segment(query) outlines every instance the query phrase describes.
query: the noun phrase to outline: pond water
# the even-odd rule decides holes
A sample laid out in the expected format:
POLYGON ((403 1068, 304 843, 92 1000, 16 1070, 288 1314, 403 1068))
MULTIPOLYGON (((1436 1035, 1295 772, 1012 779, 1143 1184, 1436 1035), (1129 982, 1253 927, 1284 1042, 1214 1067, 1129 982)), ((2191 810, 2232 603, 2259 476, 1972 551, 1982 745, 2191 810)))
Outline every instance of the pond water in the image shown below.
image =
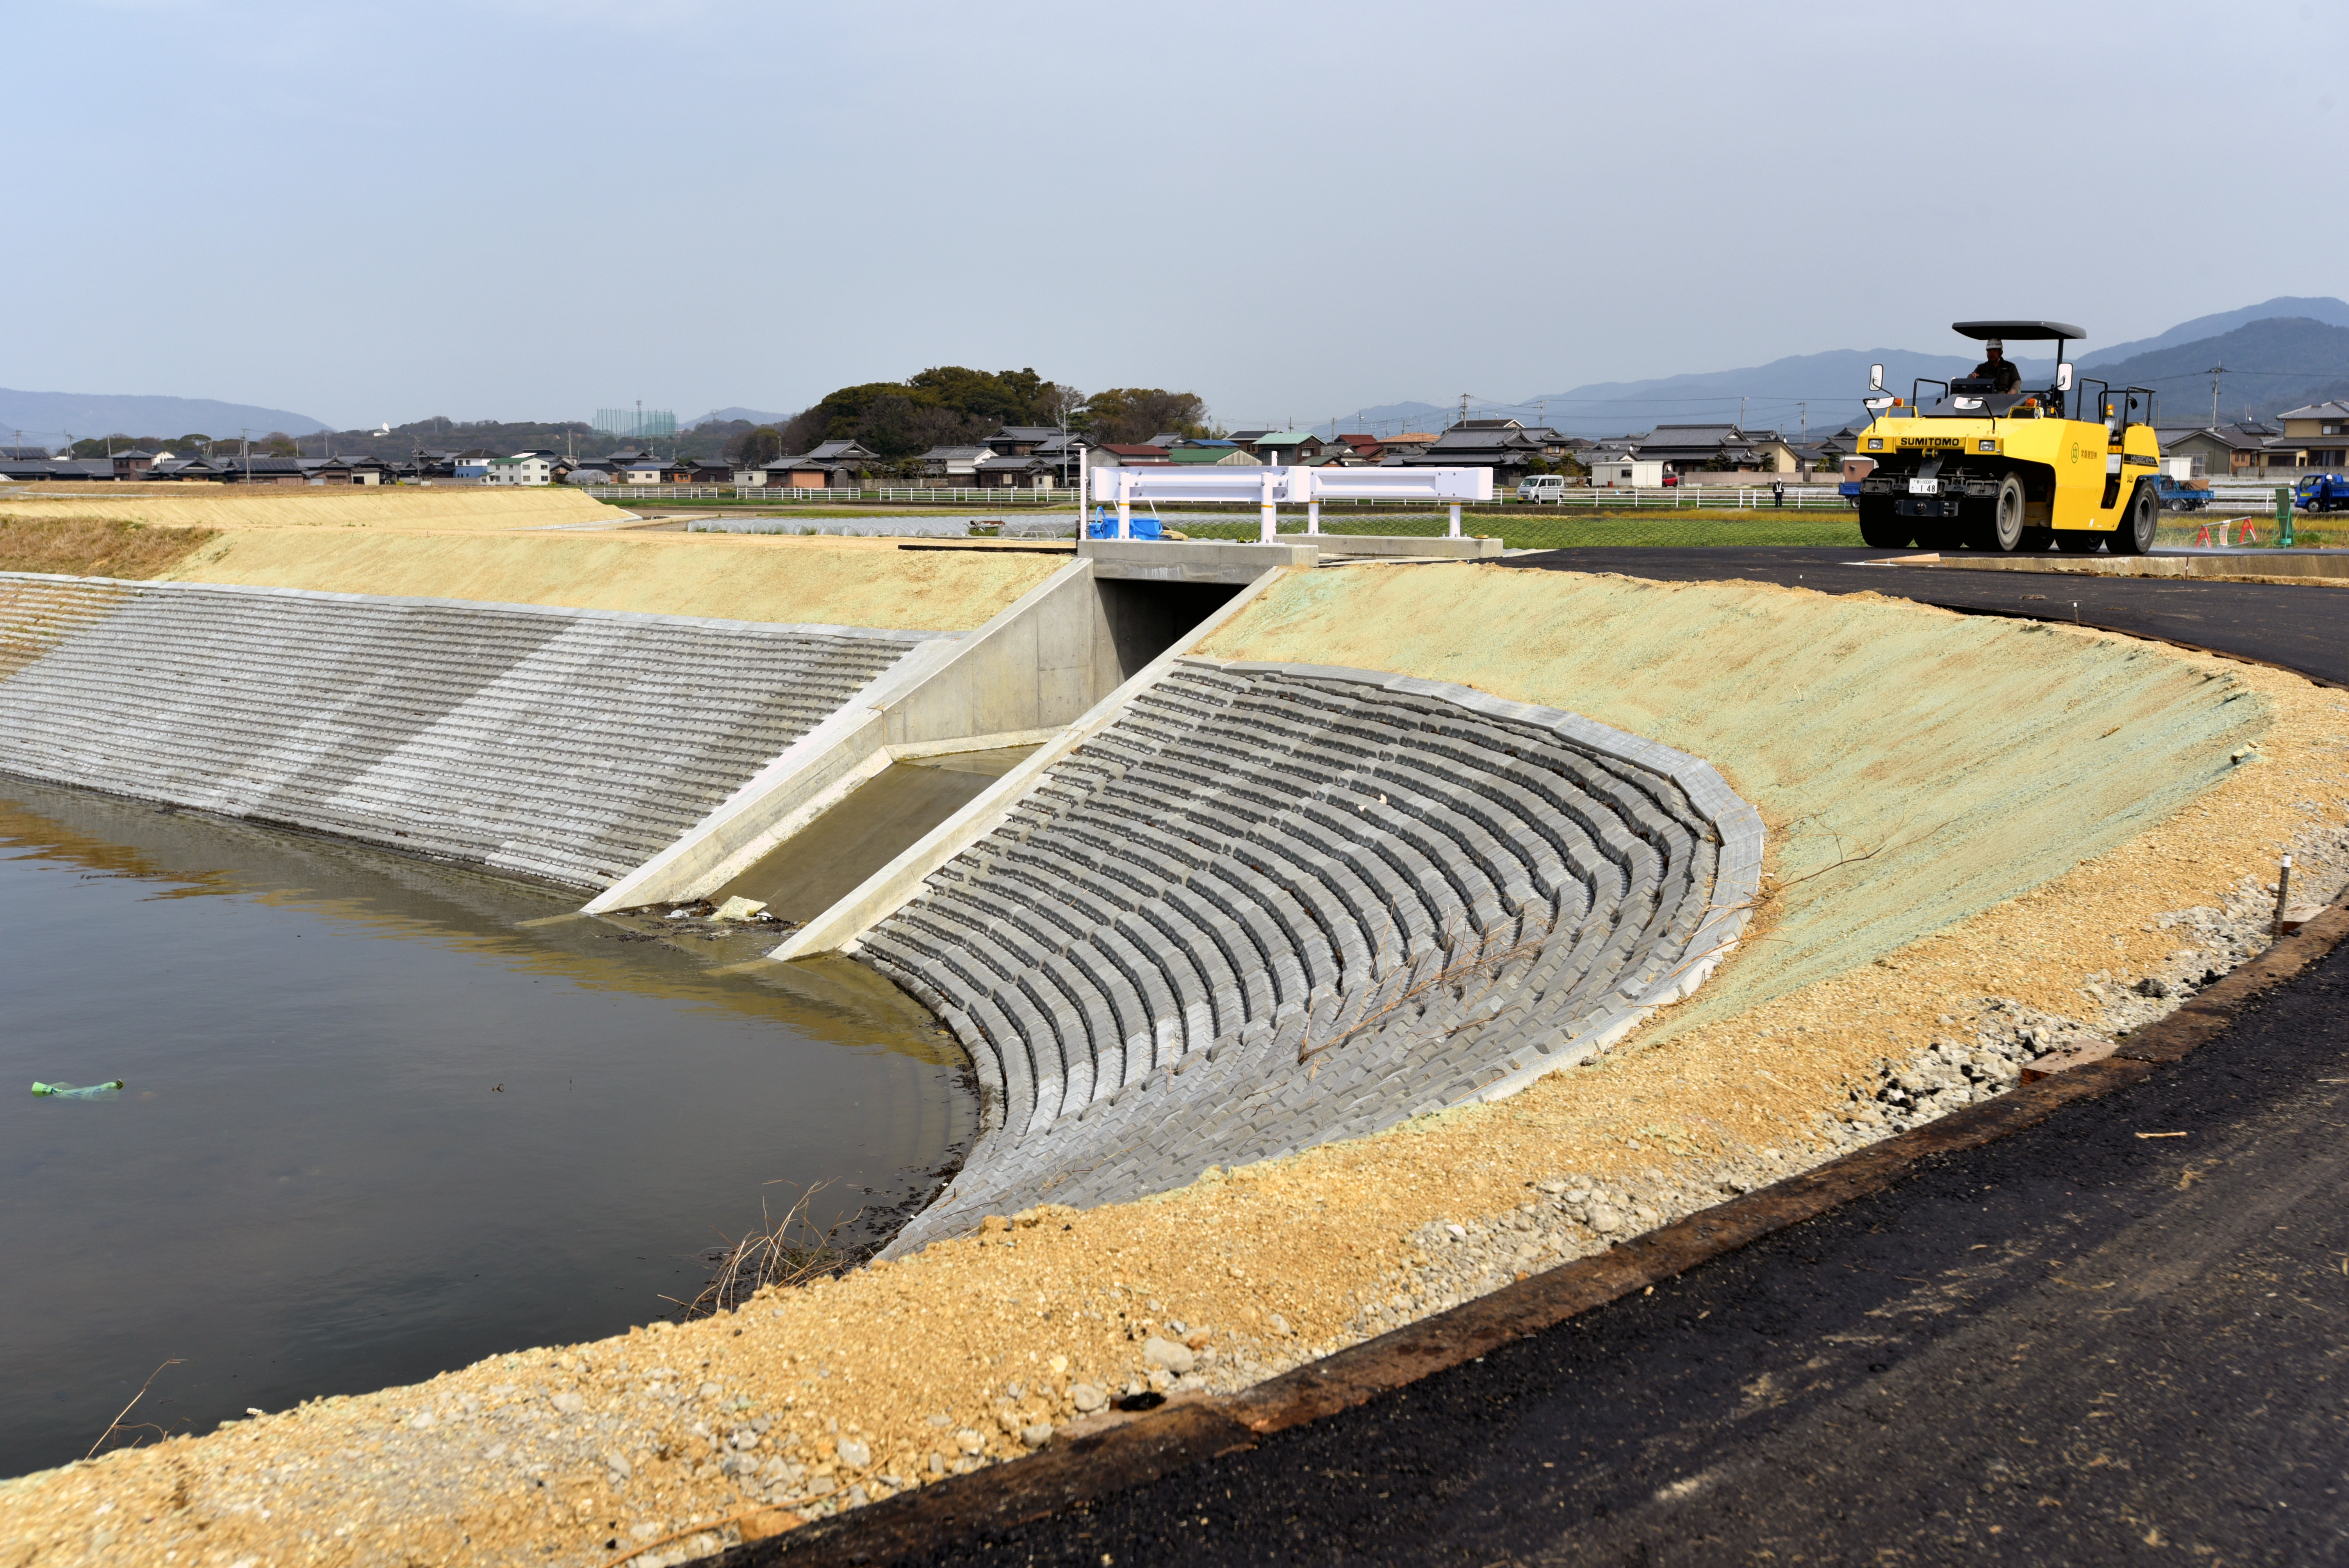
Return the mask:
POLYGON ((925 1012, 869 972, 843 961, 789 966, 753 962, 777 937, 682 923, 647 927, 573 916, 578 898, 342 844, 82 794, 0 780, 0 905, 8 934, 0 975, 0 1202, 10 1268, 0 1298, 0 1476, 80 1458, 158 1366, 170 1360, 109 1447, 327 1395, 421 1378, 497 1352, 600 1336, 672 1313, 709 1278, 705 1255, 817 1188, 810 1212, 848 1239, 874 1239, 935 1191, 976 1131, 962 1057, 925 1012), (116 1078, 125 1088, 92 1101, 33 1097, 33 1080, 87 1085, 116 1078))

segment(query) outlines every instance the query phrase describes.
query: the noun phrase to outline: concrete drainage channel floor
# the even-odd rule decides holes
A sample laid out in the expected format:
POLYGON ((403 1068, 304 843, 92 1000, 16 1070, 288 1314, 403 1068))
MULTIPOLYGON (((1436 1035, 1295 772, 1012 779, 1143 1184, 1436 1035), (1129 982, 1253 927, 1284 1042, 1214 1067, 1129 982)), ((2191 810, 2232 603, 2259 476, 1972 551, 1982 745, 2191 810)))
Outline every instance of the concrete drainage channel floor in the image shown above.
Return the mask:
POLYGON ((1762 825, 1706 763, 1576 717, 1439 683, 1361 671, 1185 658, 1040 780, 997 829, 931 876, 921 893, 859 941, 859 954, 937 1011, 974 1056, 986 1094, 985 1137, 949 1191, 899 1234, 893 1253, 977 1227, 981 1217, 1049 1202, 1089 1206, 1185 1184, 1207 1167, 1247 1162, 1389 1126, 1415 1113, 1509 1090, 1603 1048, 1653 1006, 1691 991, 1736 937, 1758 881, 1762 825))

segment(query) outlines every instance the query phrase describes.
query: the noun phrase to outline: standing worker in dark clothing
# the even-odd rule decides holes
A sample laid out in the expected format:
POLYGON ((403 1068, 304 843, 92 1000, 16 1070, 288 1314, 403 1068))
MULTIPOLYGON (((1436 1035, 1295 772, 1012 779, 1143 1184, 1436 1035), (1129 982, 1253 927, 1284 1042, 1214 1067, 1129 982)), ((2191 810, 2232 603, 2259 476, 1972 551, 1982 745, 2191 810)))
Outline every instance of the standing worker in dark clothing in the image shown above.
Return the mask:
POLYGON ((1989 378, 1992 384, 1992 391, 1998 394, 2013 393, 2019 388, 2020 376, 2018 369, 2004 358, 2002 340, 1992 338, 1986 341, 1987 358, 1974 368, 1972 376, 1977 378, 1989 378))
POLYGON ((1783 479, 1774 480, 1772 488, 1774 496, 1774 508, 1783 509, 1785 488, 1783 479))

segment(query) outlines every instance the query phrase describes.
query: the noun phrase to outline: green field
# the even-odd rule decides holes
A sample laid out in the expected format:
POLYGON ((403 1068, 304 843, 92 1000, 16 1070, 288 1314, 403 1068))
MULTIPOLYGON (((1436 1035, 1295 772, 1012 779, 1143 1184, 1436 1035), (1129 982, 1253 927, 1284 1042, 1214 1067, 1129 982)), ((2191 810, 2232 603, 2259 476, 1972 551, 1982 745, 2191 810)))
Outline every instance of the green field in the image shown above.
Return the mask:
MULTIPOLYGON (((1606 546, 1748 546, 1778 545, 1860 546, 1856 517, 1849 513, 1777 513, 1752 511, 1650 511, 1612 514, 1472 514, 1463 520, 1463 533, 1501 536, 1506 548, 1533 550, 1606 546)), ((1449 521, 1437 516, 1332 519, 1324 514, 1323 531, 1333 534, 1444 535, 1449 521)), ((1195 539, 1253 539, 1259 536, 1255 520, 1208 521, 1195 514, 1167 514, 1165 523, 1195 539)), ((1304 521, 1282 516, 1281 534, 1302 534, 1304 521)))

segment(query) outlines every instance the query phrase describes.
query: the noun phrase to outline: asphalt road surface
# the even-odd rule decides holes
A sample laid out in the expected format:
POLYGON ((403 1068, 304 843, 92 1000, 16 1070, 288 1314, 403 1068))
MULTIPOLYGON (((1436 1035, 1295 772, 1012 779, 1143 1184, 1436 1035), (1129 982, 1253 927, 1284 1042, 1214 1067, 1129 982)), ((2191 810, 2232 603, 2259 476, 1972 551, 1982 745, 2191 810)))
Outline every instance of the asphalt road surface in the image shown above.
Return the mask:
POLYGON ((1020 1531, 953 1543, 921 1561, 1096 1565, 1222 1563, 2317 1563, 2349 1559, 2349 947, 2271 993, 2226 1035, 2139 1087, 2066 1108, 2035 1128, 1923 1167, 1894 1188, 1372 1403, 1020 1531))
POLYGON ((2117 578, 1941 567, 1862 566, 1851 563, 1907 552, 1818 547, 1574 548, 1509 558, 1512 567, 1623 573, 1668 581, 1755 580, 1836 593, 1868 591, 1957 609, 2046 620, 2075 620, 2086 624, 2231 652, 2281 665, 2323 680, 2349 685, 2349 587, 2253 584, 2178 579, 2117 578))
MULTIPOLYGON (((2182 1064, 1991 1144, 1926 1162, 1889 1190, 1357 1408, 1019 1531, 946 1543, 920 1562, 1103 1565, 1222 1563, 2317 1563, 2349 1558, 2349 947, 2289 981, 2182 1064)), ((2048 618, 2057 593, 2088 622, 2223 648, 2349 682, 2349 591, 1843 566, 1867 551, 1565 551, 1515 562, 1677 579, 1745 577, 2048 618)))

